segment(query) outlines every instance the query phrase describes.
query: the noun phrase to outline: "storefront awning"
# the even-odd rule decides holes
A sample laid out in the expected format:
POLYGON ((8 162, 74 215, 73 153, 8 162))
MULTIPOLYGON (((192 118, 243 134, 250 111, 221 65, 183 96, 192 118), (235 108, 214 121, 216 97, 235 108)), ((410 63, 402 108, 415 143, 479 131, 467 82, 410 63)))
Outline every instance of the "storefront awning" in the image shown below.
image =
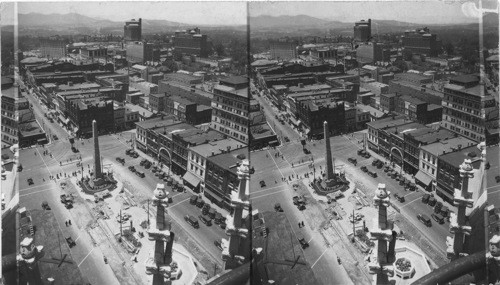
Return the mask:
POLYGON ((220 202, 223 202, 224 198, 222 197, 221 197, 212 191, 206 188, 205 189, 204 191, 211 197, 215 199, 220 202))
POLYGON ((200 179, 190 172, 188 170, 183 177, 183 180, 194 187, 197 187, 200 183, 200 179))
POLYGON ((430 177, 426 174, 420 170, 419 170, 417 174, 415 176, 415 180, 417 180, 424 184, 424 185, 428 186, 432 182, 432 178, 430 177))

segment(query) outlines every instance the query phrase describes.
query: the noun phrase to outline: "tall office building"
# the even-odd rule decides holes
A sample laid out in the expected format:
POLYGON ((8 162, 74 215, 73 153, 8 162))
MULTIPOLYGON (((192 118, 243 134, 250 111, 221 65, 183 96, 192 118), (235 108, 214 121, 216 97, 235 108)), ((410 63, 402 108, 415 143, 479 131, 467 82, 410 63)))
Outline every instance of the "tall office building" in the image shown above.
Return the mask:
POLYGON ((405 50, 409 50, 413 53, 421 54, 432 57, 438 55, 441 48, 441 40, 438 40, 436 34, 431 34, 429 29, 427 27, 415 30, 408 31, 410 30, 405 31, 404 36, 402 36, 402 43, 405 50))
POLYGON ((201 57, 208 57, 208 52, 207 36, 202 34, 199 28, 194 28, 183 31, 176 31, 173 39, 174 51, 174 55, 178 58, 183 55, 195 55, 201 57))
POLYGON ((272 59, 283 60, 288 60, 293 59, 298 57, 298 53, 297 49, 298 43, 294 41, 292 41, 285 39, 281 39, 283 40, 271 41, 270 44, 271 51, 270 49, 272 59))
POLYGON ((461 75, 450 79, 449 83, 444 86, 444 95, 442 103, 443 108, 442 121, 442 126, 462 136, 477 142, 486 141, 487 145, 492 145, 498 143, 498 135, 499 127, 498 118, 499 107, 493 95, 489 93, 485 86, 481 81, 479 75, 461 75))
POLYGON ((42 57, 46 57, 50 59, 57 59, 65 57, 67 54, 67 41, 57 36, 56 36, 48 38, 44 38, 40 40, 41 43, 40 48, 42 57))
POLYGON ((124 40, 127 41, 141 41, 142 35, 142 20, 140 17, 138 21, 134 19, 131 20, 126 22, 124 26, 124 40))
POLYGON ((249 131, 249 109, 248 84, 248 79, 243 77, 235 77, 237 76, 225 79, 221 79, 218 85, 215 86, 213 91, 212 106, 212 118, 211 127, 216 130, 248 145, 249 141, 248 133, 249 131))
POLYGON ((355 22, 354 31, 354 38, 356 41, 360 41, 365 42, 369 41, 371 37, 371 19, 368 19, 368 21, 362 20, 358 22, 355 22))

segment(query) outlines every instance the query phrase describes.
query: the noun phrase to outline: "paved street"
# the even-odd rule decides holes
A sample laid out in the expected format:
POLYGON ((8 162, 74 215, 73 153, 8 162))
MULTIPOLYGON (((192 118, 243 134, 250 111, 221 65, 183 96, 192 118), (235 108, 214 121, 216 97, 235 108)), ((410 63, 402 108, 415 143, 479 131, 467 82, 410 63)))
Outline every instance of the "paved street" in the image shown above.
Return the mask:
MULTIPOLYGON (((311 247, 306 250, 305 255, 308 261, 313 267, 314 272, 324 284, 341 284, 347 274, 337 264, 334 253, 323 244, 319 230, 299 229, 297 222, 302 221, 308 222, 306 213, 310 210, 299 211, 292 203, 292 198, 295 194, 292 185, 299 178, 307 184, 315 177, 319 177, 325 166, 325 145, 324 140, 314 141, 308 141, 305 146, 312 153, 306 155, 303 151, 299 140, 299 136, 287 123, 283 126, 279 122, 273 123, 275 110, 270 107, 268 101, 262 97, 256 98, 262 105, 271 126, 276 125, 279 131, 283 132, 290 137, 291 141, 275 149, 269 149, 252 152, 252 165, 256 171, 252 177, 251 184, 251 199, 253 207, 262 211, 274 211, 274 204, 279 202, 283 208, 296 232, 300 232, 312 241, 311 247), (260 187, 259 181, 264 181, 266 187, 260 187), (309 178, 304 178, 307 173, 309 178)), ((397 216, 405 220, 395 220, 396 225, 400 224, 411 225, 419 236, 411 237, 416 240, 422 239, 431 246, 421 249, 430 256, 440 255, 442 259, 432 260, 440 266, 446 254, 445 240, 449 232, 449 223, 439 224, 434 221, 430 228, 422 224, 415 216, 420 213, 430 214, 433 208, 421 202, 422 193, 418 190, 413 192, 405 190, 397 181, 387 176, 382 170, 370 165, 374 158, 385 160, 370 151, 373 157, 368 159, 357 156, 357 150, 363 147, 364 131, 352 134, 339 136, 330 138, 333 159, 336 172, 345 172, 347 178, 355 184, 357 188, 363 191, 371 202, 378 183, 385 183, 388 191, 404 196, 406 201, 401 203, 395 199, 391 199, 395 209, 402 214, 397 216), (378 178, 373 178, 361 171, 360 167, 365 165, 378 174, 378 178), (346 160, 350 157, 356 158, 358 162, 355 166, 346 160)), ((348 203, 347 198, 341 199, 341 203, 348 203)))
MULTIPOLYGON (((75 205, 74 209, 66 210, 58 199, 61 193, 60 182, 64 179, 72 178, 74 182, 82 176, 82 171, 87 176, 93 167, 93 147, 92 140, 76 140, 74 145, 80 152, 73 153, 65 131, 57 122, 50 124, 47 119, 45 127, 58 136, 60 140, 54 141, 44 147, 28 148, 20 150, 20 162, 24 168, 19 177, 19 184, 20 204, 30 209, 41 209, 41 201, 47 201, 52 208, 59 225, 64 224, 61 228, 61 236, 70 235, 79 238, 78 246, 71 249, 72 259, 78 264, 83 275, 88 277, 91 284, 119 284, 109 266, 104 266, 103 254, 92 242, 86 231, 85 224, 66 228, 63 221, 68 219, 77 220, 82 213, 90 220, 92 216, 89 206, 93 206, 93 201, 84 201, 89 205, 85 206, 75 205), (27 178, 32 178, 34 185, 28 185, 27 178), (48 178, 52 176, 56 177, 60 175, 56 182, 48 178), (76 207, 84 207, 77 211, 76 207), (76 177, 71 176, 76 171, 76 177), (81 159, 81 166, 77 166, 81 159)), ((106 135, 99 137, 100 148, 104 169, 112 172, 117 180, 126 184, 132 190, 135 202, 140 205, 147 205, 147 199, 151 199, 153 191, 157 183, 163 183, 148 170, 139 165, 140 161, 145 155, 139 152, 142 156, 135 159, 125 155, 125 150, 130 147, 129 141, 134 130, 120 134, 106 135), (145 179, 133 174, 127 169, 131 164, 146 174, 145 179), (124 157, 126 162, 124 166, 116 162, 115 157, 124 157)), ((177 224, 181 225, 190 237, 184 237, 194 241, 198 248, 203 249, 203 254, 208 255, 212 264, 203 264, 212 269, 215 263, 220 270, 222 263, 220 250, 214 245, 214 241, 226 237, 225 231, 217 225, 207 226, 200 222, 200 229, 194 229, 184 221, 184 216, 189 214, 196 217, 201 214, 201 209, 189 204, 189 198, 192 193, 171 193, 173 201, 167 212, 177 224)), ((44 110, 32 96, 27 96, 32 104, 37 120, 43 121, 44 110)), ((144 210, 144 218, 147 216, 144 210)), ((171 192, 170 187, 166 188, 171 192)))

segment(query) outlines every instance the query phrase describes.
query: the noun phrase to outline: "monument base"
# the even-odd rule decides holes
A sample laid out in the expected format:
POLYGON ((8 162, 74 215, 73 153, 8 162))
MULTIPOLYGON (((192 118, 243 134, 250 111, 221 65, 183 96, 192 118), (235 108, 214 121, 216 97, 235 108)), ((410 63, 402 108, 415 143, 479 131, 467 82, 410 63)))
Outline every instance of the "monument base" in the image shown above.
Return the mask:
POLYGON ((115 189, 116 189, 116 187, 117 181, 113 178, 112 174, 102 174, 102 176, 98 178, 89 177, 83 178, 84 179, 79 181, 79 185, 81 186, 83 191, 87 194, 93 195, 93 194, 104 191, 105 190, 111 191, 115 189))
POLYGON ((318 195, 326 196, 328 194, 333 193, 339 191, 343 192, 349 189, 349 182, 343 175, 339 174, 335 174, 334 178, 332 179, 327 180, 317 179, 312 185, 314 189, 318 195))

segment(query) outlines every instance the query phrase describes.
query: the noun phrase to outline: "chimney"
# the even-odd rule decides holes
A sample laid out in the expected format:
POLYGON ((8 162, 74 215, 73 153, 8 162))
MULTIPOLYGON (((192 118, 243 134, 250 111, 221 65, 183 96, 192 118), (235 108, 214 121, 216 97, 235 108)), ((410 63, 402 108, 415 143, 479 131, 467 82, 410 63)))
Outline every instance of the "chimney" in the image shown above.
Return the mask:
POLYGON ((215 154, 214 150, 213 152, 212 150, 212 156, 216 155, 215 154))

